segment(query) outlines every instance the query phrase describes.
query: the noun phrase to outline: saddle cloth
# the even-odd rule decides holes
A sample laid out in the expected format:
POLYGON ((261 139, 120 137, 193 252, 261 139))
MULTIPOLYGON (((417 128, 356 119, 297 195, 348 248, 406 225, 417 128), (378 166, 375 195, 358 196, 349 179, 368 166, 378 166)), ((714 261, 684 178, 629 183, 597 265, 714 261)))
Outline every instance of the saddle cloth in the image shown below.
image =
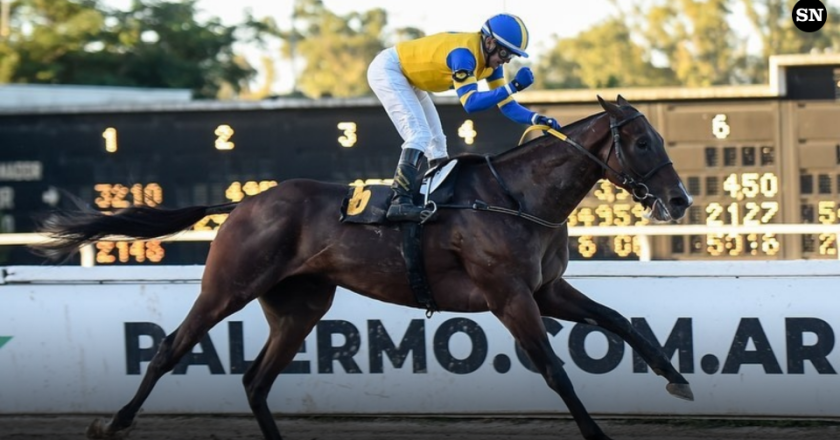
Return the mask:
MULTIPOLYGON (((394 192, 389 185, 372 184, 362 186, 351 186, 342 202, 340 221, 345 223, 368 224, 387 224, 386 214, 394 192)), ((456 179, 458 164, 458 159, 450 161, 443 166, 429 171, 423 176, 420 191, 413 202, 420 207, 430 201, 440 204, 450 203, 454 196, 454 183, 456 179)))

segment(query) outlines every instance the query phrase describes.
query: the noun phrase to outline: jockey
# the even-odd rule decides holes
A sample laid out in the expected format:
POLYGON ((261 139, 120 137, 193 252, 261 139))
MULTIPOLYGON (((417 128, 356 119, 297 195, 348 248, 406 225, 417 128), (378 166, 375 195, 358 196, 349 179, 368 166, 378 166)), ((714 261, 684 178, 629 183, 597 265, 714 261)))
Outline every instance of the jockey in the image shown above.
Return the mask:
POLYGON ((528 32, 522 20, 511 14, 499 14, 488 19, 477 33, 441 33, 398 44, 379 53, 368 68, 369 85, 383 105, 404 141, 393 184, 394 195, 386 216, 391 221, 421 221, 428 212, 424 207, 414 205, 413 196, 419 191, 419 183, 416 178, 424 152, 433 168, 448 158, 446 141, 438 114, 428 92, 442 92, 454 87, 466 112, 470 113, 488 109, 496 104, 505 116, 518 123, 548 125, 556 129, 561 128, 555 119, 527 110, 513 99, 513 95, 533 84, 534 76, 529 67, 521 68, 510 83, 505 80, 503 66, 516 56, 527 57, 528 32), (486 80, 491 90, 483 92, 478 91, 477 80, 486 80))

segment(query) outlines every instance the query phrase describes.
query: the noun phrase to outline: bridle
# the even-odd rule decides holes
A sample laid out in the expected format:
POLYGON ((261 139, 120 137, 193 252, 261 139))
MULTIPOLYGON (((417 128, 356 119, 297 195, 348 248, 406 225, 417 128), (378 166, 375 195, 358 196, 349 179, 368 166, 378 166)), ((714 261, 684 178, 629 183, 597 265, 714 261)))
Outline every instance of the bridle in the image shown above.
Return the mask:
MULTIPOLYGON (((646 182, 665 166, 672 165, 672 161, 668 159, 654 167, 644 175, 640 175, 625 159, 625 154, 620 141, 619 129, 628 123, 644 115, 638 112, 617 122, 615 118, 610 115, 610 128, 613 140, 605 161, 589 151, 577 142, 551 127, 543 125, 532 125, 525 130, 520 141, 520 145, 528 133, 535 130, 541 130, 573 146, 602 167, 605 173, 609 171, 619 177, 624 185, 630 188, 635 201, 641 201, 648 198, 656 198, 650 192, 646 182), (622 169, 621 171, 616 170, 607 163, 614 149, 616 152, 616 156, 622 169)), ((485 160, 492 174, 508 197, 517 203, 517 210, 490 205, 480 200, 475 200, 472 204, 466 205, 449 204, 443 205, 432 204, 435 212, 438 208, 447 209, 467 209, 496 212, 516 216, 549 228, 559 228, 565 224, 566 220, 559 222, 552 222, 524 212, 522 203, 512 192, 508 187, 493 165, 489 155, 485 155, 485 160)))
POLYGON ((619 177, 623 185, 631 189, 632 196, 638 201, 653 197, 646 183, 659 171, 668 165, 672 165, 672 161, 668 159, 654 167, 643 175, 634 169, 625 158, 626 154, 622 147, 619 130, 623 126, 640 117, 645 116, 639 111, 617 122, 614 117, 610 115, 610 128, 613 140, 606 157, 606 161, 602 160, 575 141, 564 134, 552 129, 545 130, 546 126, 531 126, 526 132, 530 131, 530 128, 542 129, 575 147, 604 169, 605 173, 608 171, 619 177), (616 170, 607 163, 614 150, 622 170, 616 170))

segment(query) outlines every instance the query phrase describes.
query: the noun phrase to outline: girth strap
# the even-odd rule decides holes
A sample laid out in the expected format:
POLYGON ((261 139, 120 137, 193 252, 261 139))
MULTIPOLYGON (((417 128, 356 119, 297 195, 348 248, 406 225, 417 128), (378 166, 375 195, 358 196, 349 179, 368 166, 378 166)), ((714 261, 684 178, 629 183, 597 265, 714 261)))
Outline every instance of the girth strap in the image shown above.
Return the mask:
POLYGON ((423 253, 423 225, 413 222, 401 222, 400 227, 402 234, 403 241, 401 249, 402 255, 406 265, 407 275, 410 288, 414 295, 417 302, 426 308, 426 317, 430 318, 434 312, 439 311, 438 307, 434 300, 428 280, 425 265, 425 259, 423 253))

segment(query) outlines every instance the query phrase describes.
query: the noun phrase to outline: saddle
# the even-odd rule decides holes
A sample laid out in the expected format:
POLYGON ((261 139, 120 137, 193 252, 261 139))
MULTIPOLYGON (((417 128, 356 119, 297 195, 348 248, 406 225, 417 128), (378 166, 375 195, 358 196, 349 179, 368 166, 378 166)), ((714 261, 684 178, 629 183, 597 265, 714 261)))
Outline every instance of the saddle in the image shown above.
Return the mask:
MULTIPOLYGON (((406 265, 409 285, 418 303, 426 308, 426 315, 428 319, 438 308, 434 300, 425 270, 422 241, 423 237, 423 223, 434 218, 437 211, 437 205, 451 202, 454 197, 454 189, 458 166, 457 159, 429 171, 423 176, 420 190, 414 201, 416 205, 431 206, 432 215, 422 223, 400 222, 399 226, 402 233, 402 241, 401 252, 406 265)), ((394 191, 389 186, 378 184, 351 187, 342 203, 340 221, 345 223, 368 224, 379 225, 389 223, 385 217, 394 191)))
MULTIPOLYGON (((386 213, 391 202, 393 191, 390 186, 381 184, 370 184, 361 186, 351 186, 342 202, 340 210, 340 221, 344 223, 367 224, 378 225, 392 223, 386 220, 386 213)), ((422 181, 419 193, 415 196, 414 203, 419 206, 431 205, 433 210, 438 205, 449 203, 454 199, 455 185, 459 162, 456 158, 441 166, 428 171, 421 177, 422 181)), ((434 213, 430 219, 434 218, 434 213)))

